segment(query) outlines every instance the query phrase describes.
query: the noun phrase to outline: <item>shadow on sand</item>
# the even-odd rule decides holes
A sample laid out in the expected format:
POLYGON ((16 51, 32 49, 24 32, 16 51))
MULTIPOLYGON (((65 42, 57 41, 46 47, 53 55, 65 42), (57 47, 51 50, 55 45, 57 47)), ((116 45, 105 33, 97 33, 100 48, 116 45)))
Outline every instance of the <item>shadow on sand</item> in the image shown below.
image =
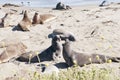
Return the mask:
MULTIPOLYGON (((46 61, 50 61, 53 60, 52 56, 54 52, 53 48, 52 47, 51 45, 50 47, 49 47, 46 49, 40 52, 39 51, 38 57, 39 55, 40 62, 46 61)), ((36 56, 35 52, 31 52, 33 53, 29 52, 27 53, 26 53, 19 57, 17 60, 24 62, 29 62, 29 55, 32 54, 33 56, 30 61, 31 63, 35 63, 39 62, 37 55, 36 56)))
POLYGON ((18 26, 14 26, 12 29, 12 31, 23 31, 22 28, 21 28, 17 25, 18 26))

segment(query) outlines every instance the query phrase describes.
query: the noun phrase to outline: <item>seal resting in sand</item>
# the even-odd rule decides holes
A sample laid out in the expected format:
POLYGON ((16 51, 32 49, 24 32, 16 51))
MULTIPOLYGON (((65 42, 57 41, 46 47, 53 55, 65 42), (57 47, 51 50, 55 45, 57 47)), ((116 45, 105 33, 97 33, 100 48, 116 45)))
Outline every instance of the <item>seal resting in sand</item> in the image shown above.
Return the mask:
POLYGON ((64 61, 62 53, 63 49, 63 48, 60 36, 58 34, 56 37, 55 35, 51 42, 51 46, 43 51, 33 51, 27 52, 19 57, 18 60, 20 61, 24 61, 28 62, 29 60, 29 55, 31 54, 32 55, 31 58, 31 62, 38 62, 38 59, 37 54, 40 58, 40 61, 44 61, 45 60, 49 61, 50 60, 54 60, 56 62, 64 61), (38 52, 38 54, 35 53, 38 52))
POLYGON ((32 24, 40 24, 40 15, 36 12, 33 17, 33 21, 32 24))
POLYGON ((66 5, 61 2, 57 3, 57 4, 55 9, 60 10, 67 10, 72 8, 68 5, 66 5))
MULTIPOLYGON (((6 15, 1 19, 1 24, 4 28, 5 26, 4 25, 4 21, 5 19, 8 15, 8 13, 4 14, 6 15)), ((8 24, 7 26, 9 26, 8 24)))
POLYGON ((10 46, 6 47, 6 49, 1 53, 0 58, 0 63, 6 62, 13 58, 17 58, 18 57, 26 52, 26 51, 24 50, 28 48, 21 42, 17 44, 8 45, 10 46))
POLYGON ((0 48, 8 47, 9 45, 16 44, 17 44, 21 41, 18 39, 4 39, 0 41, 0 48))
POLYGON ((67 38, 64 45, 63 43, 63 57, 68 65, 71 66, 75 65, 73 64, 78 64, 80 66, 84 66, 84 64, 99 63, 104 63, 108 60, 111 60, 113 62, 120 62, 120 57, 112 57, 98 54, 91 54, 79 53, 72 50, 71 45, 71 43, 67 38))
POLYGON ((10 13, 6 13, 5 15, 1 20, 1 24, 5 29, 5 27, 9 27, 10 26, 10 22, 11 18, 10 19, 11 14, 10 13))
POLYGON ((56 18, 56 16, 51 14, 41 14, 40 17, 40 24, 43 24, 52 20, 56 18))
POLYGON ((61 40, 69 39, 71 41, 76 41, 74 34, 68 31, 66 31, 62 29, 54 29, 52 34, 49 34, 48 37, 51 38, 52 38, 57 35, 60 35, 61 40))
POLYGON ((60 36, 56 35, 58 36, 55 36, 52 40, 52 47, 54 52, 53 55, 53 59, 54 61, 58 62, 62 60, 63 60, 63 54, 62 56, 63 48, 60 36))
POLYGON ((29 28, 32 24, 31 20, 29 18, 26 10, 25 10, 23 18, 20 22, 19 24, 18 22, 18 26, 24 31, 29 31, 29 28))

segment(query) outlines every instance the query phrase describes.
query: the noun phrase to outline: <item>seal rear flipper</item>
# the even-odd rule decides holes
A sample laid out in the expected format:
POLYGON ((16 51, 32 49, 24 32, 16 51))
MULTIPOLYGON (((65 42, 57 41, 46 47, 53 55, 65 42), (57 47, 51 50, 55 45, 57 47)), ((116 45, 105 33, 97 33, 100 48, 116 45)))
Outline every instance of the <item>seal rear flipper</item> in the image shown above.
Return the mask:
POLYGON ((113 57, 111 58, 112 62, 120 62, 120 57, 113 57))

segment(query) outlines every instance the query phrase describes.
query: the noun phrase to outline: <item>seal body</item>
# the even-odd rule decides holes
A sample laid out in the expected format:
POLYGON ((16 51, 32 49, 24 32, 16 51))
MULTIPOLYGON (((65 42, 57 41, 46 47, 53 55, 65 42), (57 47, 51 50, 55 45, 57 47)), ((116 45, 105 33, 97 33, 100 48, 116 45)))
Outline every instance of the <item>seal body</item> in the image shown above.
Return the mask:
POLYGON ((43 24, 52 20, 56 18, 56 16, 51 14, 41 14, 40 17, 40 24, 43 24))
POLYGON ((59 36, 55 36, 52 40, 52 48, 54 53, 53 54, 53 60, 57 62, 61 61, 62 59, 63 61, 63 54, 62 56, 63 48, 60 37, 59 36))
POLYGON ((0 57, 0 63, 6 62, 13 58, 16 58, 20 56, 20 55, 25 53, 26 51, 24 50, 28 48, 24 45, 24 44, 20 42, 21 43, 16 44, 12 44, 7 47, 6 48, 1 54, 0 57))
POLYGON ((5 15, 1 20, 2 20, 1 24, 5 29, 5 27, 9 27, 10 26, 11 16, 13 14, 7 13, 5 15))
POLYGON ((110 60, 114 62, 120 62, 120 58, 118 57, 112 57, 98 54, 88 54, 90 55, 83 53, 79 53, 72 50, 70 41, 68 39, 63 46, 63 57, 68 65, 71 66, 75 65, 73 64, 78 64, 80 66, 84 66, 84 64, 99 63, 104 63, 108 61, 106 60, 110 60))
POLYGON ((67 10, 72 8, 68 5, 62 4, 64 3, 61 2, 57 3, 56 8, 58 10, 67 10))
POLYGON ((23 18, 18 25, 23 31, 29 31, 29 27, 33 24, 32 23, 28 16, 27 11, 25 10, 23 18))
POLYGON ((0 48, 8 47, 9 45, 16 44, 20 43, 20 40, 18 39, 4 39, 0 41, 0 48))
POLYGON ((37 13, 34 14, 32 25, 33 24, 40 24, 40 15, 37 13))
MULTIPOLYGON (((4 23, 5 22, 5 18, 10 15, 7 13, 5 15, 1 20, 1 25, 4 27, 6 27, 4 23)), ((8 24, 7 26, 9 26, 8 24)))
POLYGON ((63 9, 65 9, 65 5, 63 3, 59 2, 58 4, 57 2, 56 9, 62 10, 63 9))

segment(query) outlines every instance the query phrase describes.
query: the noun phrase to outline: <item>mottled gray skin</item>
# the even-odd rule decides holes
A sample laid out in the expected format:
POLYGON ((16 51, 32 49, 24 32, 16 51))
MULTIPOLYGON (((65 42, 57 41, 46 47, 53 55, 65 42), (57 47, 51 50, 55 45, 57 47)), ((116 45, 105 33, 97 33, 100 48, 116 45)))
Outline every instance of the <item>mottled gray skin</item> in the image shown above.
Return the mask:
POLYGON ((105 63, 107 59, 108 60, 112 60, 112 62, 120 62, 120 57, 112 57, 98 54, 88 54, 90 55, 83 53, 79 53, 72 50, 71 46, 71 42, 68 40, 66 40, 65 44, 63 46, 63 57, 68 65, 71 66, 75 65, 73 64, 78 64, 80 66, 84 66, 84 64, 99 63, 105 63), (95 56, 99 56, 100 59, 96 59, 98 58, 95 56), (91 57, 91 61, 89 60, 91 57))
POLYGON ((55 36, 52 40, 52 47, 54 52, 53 55, 53 59, 54 61, 58 61, 62 59, 63 58, 62 55, 63 48, 60 37, 59 36, 55 36))

